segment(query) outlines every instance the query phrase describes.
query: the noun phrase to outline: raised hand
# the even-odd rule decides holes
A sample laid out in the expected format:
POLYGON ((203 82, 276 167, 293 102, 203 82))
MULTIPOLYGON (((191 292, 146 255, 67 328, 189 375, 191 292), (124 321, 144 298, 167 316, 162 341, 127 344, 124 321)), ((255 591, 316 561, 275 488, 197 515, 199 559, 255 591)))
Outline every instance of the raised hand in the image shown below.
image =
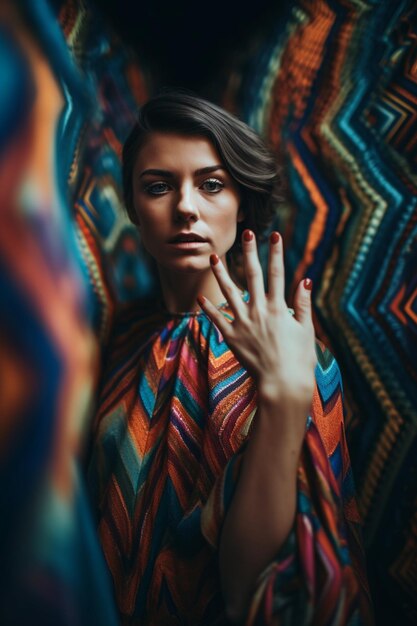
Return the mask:
POLYGON ((217 326, 231 349, 256 382, 258 390, 258 409, 235 492, 224 523, 220 546, 219 559, 222 587, 229 616, 237 622, 242 621, 247 613, 255 583, 261 571, 271 562, 288 535, 294 523, 296 507, 298 461, 306 431, 306 420, 310 408, 315 382, 314 372, 316 363, 314 332, 311 314, 311 282, 307 278, 299 284, 294 299, 295 316, 291 315, 284 298, 284 269, 282 240, 276 231, 271 234, 268 269, 269 294, 266 294, 254 234, 246 229, 242 239, 245 271, 250 298, 248 304, 243 301, 240 292, 217 256, 211 256, 212 269, 219 285, 233 312, 235 318, 231 323, 207 298, 199 298, 200 306, 217 326))
POLYGON ((311 312, 311 280, 305 279, 299 283, 294 300, 295 316, 291 315, 284 298, 284 271, 282 239, 276 231, 270 235, 268 274, 269 294, 265 293, 262 271, 258 255, 255 237, 252 231, 245 230, 242 237, 245 272, 250 298, 248 303, 243 302, 240 291, 231 279, 225 267, 216 255, 211 256, 212 269, 220 287, 234 314, 234 320, 231 324, 207 298, 199 297, 200 306, 220 330, 225 340, 240 362, 249 372, 257 383, 259 396, 268 402, 295 406, 307 415, 311 402, 315 382, 314 373, 316 362, 314 342, 314 331, 311 312))

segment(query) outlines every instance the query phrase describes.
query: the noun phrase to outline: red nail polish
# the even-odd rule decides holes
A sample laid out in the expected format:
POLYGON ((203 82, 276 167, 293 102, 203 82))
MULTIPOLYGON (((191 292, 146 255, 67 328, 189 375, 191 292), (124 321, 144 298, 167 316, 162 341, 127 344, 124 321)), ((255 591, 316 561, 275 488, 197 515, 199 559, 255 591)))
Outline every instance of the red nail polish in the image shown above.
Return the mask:
POLYGON ((211 254, 210 257, 210 262, 212 265, 216 265, 219 261, 219 258, 217 254, 211 254))
POLYGON ((311 279, 309 278, 305 278, 303 282, 304 287, 306 290, 311 291, 313 286, 313 283, 311 279))
POLYGON ((253 240, 253 233, 251 230, 247 229, 243 232, 243 237, 244 241, 249 242, 253 240))
POLYGON ((203 295, 199 294, 197 297, 197 301, 200 307, 203 307, 206 299, 203 295))
POLYGON ((276 244, 279 242, 280 236, 278 232, 274 231, 273 231, 270 236, 270 240, 272 244, 276 244))

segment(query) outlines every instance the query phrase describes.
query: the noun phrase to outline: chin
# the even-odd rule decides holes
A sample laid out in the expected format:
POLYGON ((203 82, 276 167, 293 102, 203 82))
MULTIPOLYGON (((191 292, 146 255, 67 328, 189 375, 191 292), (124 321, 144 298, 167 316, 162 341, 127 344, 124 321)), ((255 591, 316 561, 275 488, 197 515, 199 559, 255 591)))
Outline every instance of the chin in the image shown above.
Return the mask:
POLYGON ((206 272, 210 270, 210 262, 208 258, 188 257, 182 257, 184 258, 179 258, 174 261, 170 258, 169 262, 163 262, 159 264, 167 270, 187 274, 191 273, 191 274, 203 272, 206 272))
POLYGON ((170 267, 171 270, 186 274, 192 274, 210 271, 210 263, 205 264, 199 263, 200 264, 192 263, 187 263, 185 264, 172 264, 170 267))

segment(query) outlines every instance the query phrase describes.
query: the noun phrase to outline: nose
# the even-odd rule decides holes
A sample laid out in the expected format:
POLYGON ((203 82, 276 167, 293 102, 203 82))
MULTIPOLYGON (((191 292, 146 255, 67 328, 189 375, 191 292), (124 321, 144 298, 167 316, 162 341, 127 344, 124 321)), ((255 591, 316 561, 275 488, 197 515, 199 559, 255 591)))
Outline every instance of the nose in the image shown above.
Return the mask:
POLYGON ((175 208, 175 216, 178 221, 197 221, 199 218, 199 213, 197 205, 197 200, 193 193, 193 189, 191 185, 187 185, 180 188, 178 193, 178 197, 175 208))

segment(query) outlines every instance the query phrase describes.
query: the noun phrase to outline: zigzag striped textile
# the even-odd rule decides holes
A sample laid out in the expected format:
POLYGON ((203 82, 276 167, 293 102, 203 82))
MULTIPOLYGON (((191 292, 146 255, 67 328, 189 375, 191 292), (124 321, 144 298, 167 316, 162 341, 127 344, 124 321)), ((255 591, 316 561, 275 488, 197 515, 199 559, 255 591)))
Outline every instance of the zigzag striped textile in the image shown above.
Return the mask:
POLYGON ((99 348, 109 330, 115 298, 122 300, 132 291, 136 296, 149 278, 134 250, 138 248, 138 235, 120 210, 119 147, 131 125, 142 92, 141 69, 132 63, 128 53, 83 2, 67 2, 60 12, 61 25, 47 0, 15 3, 3 0, 0 13, 0 56, 1 74, 0 119, 0 281, 1 285, 0 334, 1 425, 0 432, 0 623, 4 626, 38 625, 69 626, 115 626, 118 622, 109 577, 93 522, 80 460, 90 422, 94 389, 98 376, 99 348))
POLYGON ((417 90, 417 3, 408 1, 298 0, 284 3, 283 19, 274 25, 243 73, 236 106, 246 121, 271 140, 281 165, 287 194, 276 223, 285 241, 287 281, 290 295, 305 274, 313 278, 316 330, 339 360, 344 376, 348 412, 347 433, 358 491, 358 503, 364 522, 364 535, 378 624, 417 624, 417 359, 417 180, 416 176, 417 90))
MULTIPOLYGON (((0 33, 1 90, 0 101, 0 242, 1 296, 0 377, 1 383, 0 510, 8 512, 0 519, 0 624, 111 625, 118 623, 105 566, 98 544, 79 461, 92 413, 93 389, 98 376, 98 358, 107 342, 117 304, 152 293, 154 284, 135 228, 128 223, 121 203, 120 148, 133 121, 136 107, 148 97, 142 66, 104 22, 89 0, 2 2, 0 33)), ((308 273, 315 281, 316 326, 342 365, 348 411, 348 435, 374 595, 378 624, 413 625, 417 620, 417 548, 416 337, 417 333, 416 264, 416 7, 412 1, 286 0, 281 21, 273 26, 246 68, 236 100, 244 119, 271 138, 281 162, 289 195, 276 224, 285 237, 287 280, 291 292, 298 277, 308 273)), ((276 602, 272 572, 261 583, 258 616, 276 602)))
MULTIPOLYGON (((219 580, 217 546, 223 520, 233 493, 245 445, 256 411, 256 390, 252 380, 228 348, 218 330, 203 313, 170 314, 164 310, 146 316, 142 306, 127 309, 115 325, 94 428, 94 441, 89 474, 93 498, 97 502, 98 530, 113 581, 123 625, 188 624, 226 624, 219 580)), ((279 624, 372 624, 358 532, 359 520, 343 426, 342 394, 339 370, 331 354, 318 347, 317 384, 298 473, 298 510, 294 529, 274 561, 261 576, 246 624, 270 624, 273 615, 279 616, 279 624)), ((221 311, 230 320, 233 315, 225 304, 221 311)))

